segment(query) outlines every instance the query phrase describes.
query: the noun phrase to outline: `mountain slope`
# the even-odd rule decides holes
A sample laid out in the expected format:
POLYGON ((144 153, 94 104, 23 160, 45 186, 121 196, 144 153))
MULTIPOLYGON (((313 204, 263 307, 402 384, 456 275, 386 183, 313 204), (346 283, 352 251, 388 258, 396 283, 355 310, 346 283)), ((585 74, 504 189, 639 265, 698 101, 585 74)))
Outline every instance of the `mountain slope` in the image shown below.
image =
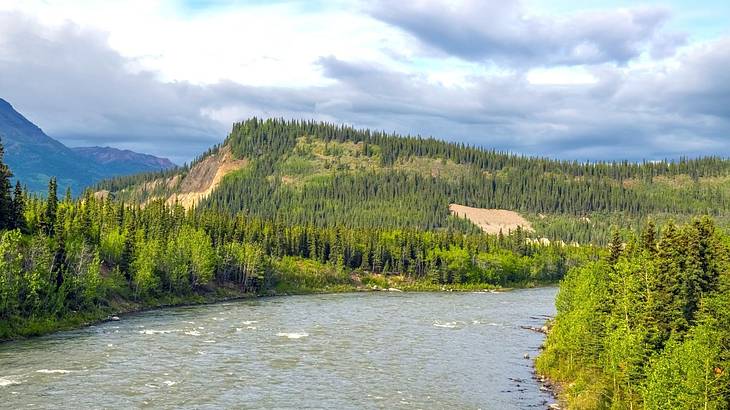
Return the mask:
POLYGON ((172 168, 176 165, 166 158, 161 158, 147 154, 138 153, 128 150, 124 150, 108 147, 74 147, 70 149, 78 155, 110 169, 109 173, 120 174, 128 174, 172 168))
POLYGON ((5 160, 13 171, 17 179, 27 186, 31 192, 45 192, 50 177, 56 176, 60 188, 71 187, 76 194, 86 187, 104 178, 120 175, 151 171, 169 168, 175 166, 170 161, 148 155, 134 153, 130 151, 122 151, 111 148, 69 148, 46 135, 42 130, 19 113, 6 100, 0 99, 0 138, 5 148, 5 160))
POLYGON ((442 228, 471 229, 472 223, 450 215, 449 206, 455 204, 477 208, 517 211, 528 218, 537 236, 568 241, 604 241, 612 224, 628 227, 638 225, 648 216, 658 220, 673 218, 680 220, 698 212, 714 214, 721 222, 730 206, 730 161, 715 157, 654 163, 582 163, 523 157, 429 139, 397 136, 323 123, 252 119, 235 125, 225 142, 204 155, 190 167, 164 175, 141 175, 102 182, 98 187, 127 202, 145 203, 157 198, 171 202, 183 193, 181 181, 212 158, 244 161, 245 165, 231 168, 215 187, 199 197, 198 208, 216 208, 296 224, 311 224, 319 226, 442 228))

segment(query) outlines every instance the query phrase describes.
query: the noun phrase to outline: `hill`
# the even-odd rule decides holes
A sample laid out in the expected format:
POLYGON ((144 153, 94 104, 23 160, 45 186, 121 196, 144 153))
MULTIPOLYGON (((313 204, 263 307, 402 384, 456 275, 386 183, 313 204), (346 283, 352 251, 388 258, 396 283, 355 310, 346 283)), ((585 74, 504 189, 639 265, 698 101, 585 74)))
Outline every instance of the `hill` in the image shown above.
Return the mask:
POLYGON ((724 225, 723 216, 730 203, 730 161, 714 157, 643 163, 615 162, 584 163, 520 156, 419 137, 405 137, 325 123, 258 119, 254 118, 234 125, 228 138, 186 167, 166 173, 151 173, 102 181, 97 187, 126 202, 146 203, 152 199, 164 198, 169 203, 179 201, 185 205, 226 210, 291 224, 311 224, 316 226, 379 227, 403 227, 423 229, 457 228, 463 230, 476 229, 472 223, 450 214, 449 205, 454 204, 476 208, 509 210, 519 213, 531 223, 535 236, 568 241, 605 242, 611 224, 637 228, 648 216, 660 221, 668 219, 684 220, 698 213, 714 215, 724 225))
POLYGON ((71 187, 75 193, 79 193, 86 187, 102 179, 117 175, 123 175, 175 167, 169 160, 147 155, 105 147, 79 148, 70 148, 45 134, 41 129, 15 110, 7 101, 0 99, 0 138, 5 148, 5 160, 13 171, 16 178, 26 185, 31 192, 45 192, 51 176, 57 177, 60 189, 71 187))

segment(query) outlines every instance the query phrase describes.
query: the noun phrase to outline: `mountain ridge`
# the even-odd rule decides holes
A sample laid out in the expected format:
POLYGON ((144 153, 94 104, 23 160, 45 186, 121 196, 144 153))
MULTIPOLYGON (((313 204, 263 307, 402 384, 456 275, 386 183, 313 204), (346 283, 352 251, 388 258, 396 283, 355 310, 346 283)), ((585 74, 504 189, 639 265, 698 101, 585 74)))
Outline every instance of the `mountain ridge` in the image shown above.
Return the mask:
POLYGON ((159 157, 150 154, 140 153, 134 151, 105 146, 91 146, 89 147, 71 147, 71 150, 80 155, 85 157, 94 159, 97 163, 105 165, 116 164, 126 161, 135 161, 150 167, 169 168, 177 166, 167 158, 159 157))
POLYGON ((501 209, 517 212, 526 217, 535 231, 534 235, 567 242, 605 242, 612 227, 634 228, 650 217, 660 222, 669 219, 683 220, 698 210, 716 217, 721 224, 729 222, 724 216, 730 208, 730 161, 715 157, 644 163, 582 163, 520 156, 426 138, 402 136, 313 121, 262 120, 253 118, 234 125, 230 134, 222 144, 212 148, 189 166, 167 173, 144 174, 102 181, 97 188, 124 202, 144 204, 159 199, 171 204, 183 194, 181 182, 202 163, 226 151, 232 160, 244 161, 240 167, 230 168, 217 185, 197 198, 196 208, 221 209, 296 225, 438 229, 468 230, 471 223, 450 214, 449 205, 454 204, 483 209, 501 209))
POLYGON ((167 159, 109 147, 79 147, 71 148, 50 137, 39 127, 13 108, 9 102, 0 97, 0 139, 5 149, 5 160, 14 172, 14 176, 32 192, 42 193, 46 190, 50 177, 56 177, 60 188, 70 187, 75 194, 79 194, 82 190, 100 180, 115 176, 171 168, 176 166, 167 159))

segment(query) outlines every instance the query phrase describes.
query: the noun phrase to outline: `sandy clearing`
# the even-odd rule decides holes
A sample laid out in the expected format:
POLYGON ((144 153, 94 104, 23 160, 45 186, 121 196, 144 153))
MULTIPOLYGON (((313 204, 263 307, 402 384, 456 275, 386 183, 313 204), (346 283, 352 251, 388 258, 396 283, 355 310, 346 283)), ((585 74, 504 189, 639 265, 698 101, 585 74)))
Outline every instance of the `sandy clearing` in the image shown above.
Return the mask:
POLYGON ((501 231, 506 235, 510 232, 516 230, 519 225, 525 232, 534 232, 530 223, 517 212, 500 209, 492 209, 476 208, 455 204, 450 204, 449 209, 452 215, 463 218, 465 217, 484 231, 489 234, 497 234, 501 231))

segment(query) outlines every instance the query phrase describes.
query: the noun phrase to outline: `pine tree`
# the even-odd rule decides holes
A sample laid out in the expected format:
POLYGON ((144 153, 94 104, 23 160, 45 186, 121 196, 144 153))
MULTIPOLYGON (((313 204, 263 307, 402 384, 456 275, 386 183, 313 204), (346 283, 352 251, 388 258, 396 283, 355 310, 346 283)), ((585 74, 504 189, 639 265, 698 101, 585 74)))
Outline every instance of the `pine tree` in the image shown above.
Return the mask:
POLYGON ((125 235, 119 266, 119 267, 125 278, 127 282, 131 282, 132 278, 131 271, 131 265, 133 261, 134 257, 134 236, 133 232, 128 231, 125 235))
POLYGON ((12 175, 11 171, 3 161, 4 155, 4 148, 0 139, 0 230, 11 229, 14 227, 14 216, 12 199, 11 194, 11 184, 10 179, 12 175))
POLYGON ((65 274, 68 266, 66 250, 65 244, 65 240, 61 237, 58 238, 58 244, 54 256, 51 271, 55 276, 55 280, 56 290, 58 291, 65 282, 65 274))
POLYGON ((25 230, 26 226, 24 213, 25 209, 25 194, 19 180, 17 181, 15 186, 13 198, 13 227, 18 229, 25 230))
POLYGON ((52 177, 49 181, 48 196, 47 195, 46 206, 44 216, 44 221, 43 221, 46 233, 52 236, 54 233, 54 228, 56 224, 57 216, 58 201, 57 194, 57 185, 56 178, 52 177))
POLYGON ((611 265, 615 264, 618 260, 623 250, 623 242, 620 233, 615 227, 612 232, 612 237, 611 241, 609 245, 609 258, 608 260, 611 265))
POLYGON ((663 346, 672 333, 678 333, 686 329, 687 323, 685 316, 685 304, 682 299, 683 287, 682 282, 686 245, 679 231, 672 221, 668 221, 664 229, 658 247, 656 258, 657 289, 655 293, 657 302, 655 306, 656 310, 652 314, 659 325, 658 339, 654 342, 659 346, 663 346))
POLYGON ((684 256, 684 262, 679 285, 680 289, 679 293, 681 300, 684 317, 687 324, 692 324, 694 320, 695 314, 699 306, 705 274, 703 256, 704 250, 697 224, 686 226, 683 233, 686 245, 684 256))
POLYGON ((648 251, 652 254, 656 252, 656 227, 653 221, 649 220, 641 236, 641 244, 642 248, 648 251))

